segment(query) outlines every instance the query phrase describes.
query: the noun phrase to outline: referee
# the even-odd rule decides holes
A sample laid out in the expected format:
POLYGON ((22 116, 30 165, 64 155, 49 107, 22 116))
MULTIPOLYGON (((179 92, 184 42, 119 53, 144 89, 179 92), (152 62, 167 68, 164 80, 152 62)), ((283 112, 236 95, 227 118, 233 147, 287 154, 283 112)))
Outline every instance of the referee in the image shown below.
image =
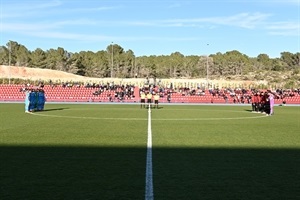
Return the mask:
POLYGON ((151 106, 152 102, 152 96, 151 92, 148 92, 147 97, 147 99, 148 107, 152 108, 152 104, 151 106))
POLYGON ((140 94, 140 105, 141 109, 143 106, 145 109, 145 100, 146 96, 144 92, 142 91, 140 94))

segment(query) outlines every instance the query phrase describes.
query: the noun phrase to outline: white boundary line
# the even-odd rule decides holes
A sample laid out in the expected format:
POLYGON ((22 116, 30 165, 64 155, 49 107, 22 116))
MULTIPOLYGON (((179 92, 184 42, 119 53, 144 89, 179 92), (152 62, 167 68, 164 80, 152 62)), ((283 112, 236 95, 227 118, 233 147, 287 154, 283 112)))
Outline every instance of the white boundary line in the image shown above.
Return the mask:
POLYGON ((177 118, 171 119, 173 118, 165 119, 152 119, 156 121, 156 120, 163 121, 200 121, 217 120, 236 120, 251 119, 262 118, 267 117, 266 115, 262 115, 260 116, 244 117, 235 117, 237 118, 232 117, 224 118, 225 117, 221 118, 223 117, 217 118, 177 118))
MULTIPOLYGON (((150 119, 154 121, 160 120, 158 121, 199 121, 218 120, 234 120, 253 119, 267 117, 266 115, 257 115, 259 116, 240 117, 231 117, 227 118, 223 117, 217 118, 168 118, 150 119)), ((30 114, 38 116, 47 117, 62 118, 79 119, 83 119, 102 120, 125 120, 123 121, 131 120, 144 121, 148 119, 142 118, 108 118, 94 117, 70 116, 54 115, 50 115, 44 114, 37 112, 32 112, 34 113, 30 113, 30 114)))
POLYGON ((38 116, 47 117, 62 118, 79 119, 86 119, 101 120, 101 119, 104 120, 134 120, 145 121, 148 119, 140 118, 108 118, 92 117, 88 117, 72 116, 55 115, 50 115, 44 114, 37 112, 34 112, 30 113, 30 114, 38 116))
POLYGON ((151 107, 149 104, 148 113, 148 134, 147 149, 146 168, 146 175, 145 196, 145 200, 152 200, 154 199, 153 186, 153 180, 152 161, 152 137, 151 118, 151 107))

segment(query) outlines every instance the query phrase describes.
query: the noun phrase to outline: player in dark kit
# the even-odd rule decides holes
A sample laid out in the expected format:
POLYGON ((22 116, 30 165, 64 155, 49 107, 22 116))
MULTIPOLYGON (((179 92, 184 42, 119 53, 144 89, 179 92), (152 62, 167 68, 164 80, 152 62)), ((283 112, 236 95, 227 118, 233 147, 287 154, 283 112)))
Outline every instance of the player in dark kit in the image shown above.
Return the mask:
POLYGON ((154 109, 156 107, 158 109, 159 98, 159 94, 157 92, 154 96, 154 109))

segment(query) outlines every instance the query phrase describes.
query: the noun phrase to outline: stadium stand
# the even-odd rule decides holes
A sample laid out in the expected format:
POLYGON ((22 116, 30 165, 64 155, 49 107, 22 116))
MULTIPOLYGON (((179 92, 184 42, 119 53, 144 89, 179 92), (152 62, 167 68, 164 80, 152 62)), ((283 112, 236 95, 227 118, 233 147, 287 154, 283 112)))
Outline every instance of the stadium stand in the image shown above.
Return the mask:
MULTIPOLYGON (((46 101, 49 102, 139 102, 140 99, 139 94, 140 88, 132 86, 116 86, 112 88, 87 87, 81 86, 80 87, 74 86, 56 85, 58 86, 44 85, 43 90, 45 91, 46 101)), ((248 91, 242 94, 237 91, 234 95, 231 91, 212 91, 206 90, 201 95, 196 93, 191 95, 190 91, 186 90, 183 92, 180 90, 171 93, 171 103, 226 103, 230 104, 237 103, 242 103, 247 104, 251 103, 251 99, 247 98, 251 95, 251 91, 248 91)), ((21 102, 25 100, 24 88, 36 88, 35 86, 13 85, 0 84, 0 101, 5 102, 21 102)), ((300 104, 300 93, 299 89, 296 91, 276 91, 277 97, 275 100, 275 104, 300 104)), ((160 92, 161 96, 160 101, 162 103, 167 103, 167 90, 164 92, 160 92)))

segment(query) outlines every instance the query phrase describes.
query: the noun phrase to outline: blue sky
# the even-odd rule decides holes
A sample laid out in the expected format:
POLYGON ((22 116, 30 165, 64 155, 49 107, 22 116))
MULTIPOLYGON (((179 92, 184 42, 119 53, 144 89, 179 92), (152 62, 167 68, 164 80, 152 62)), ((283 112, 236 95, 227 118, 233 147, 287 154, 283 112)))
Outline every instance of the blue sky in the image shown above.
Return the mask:
POLYGON ((31 51, 40 48, 44 50, 61 47, 70 52, 106 50, 107 46, 113 43, 120 45, 125 51, 132 50, 136 56, 163 55, 168 55, 178 51, 184 55, 201 55, 214 54, 218 52, 225 53, 229 51, 236 50, 251 57, 255 57, 261 53, 268 54, 271 58, 280 57, 280 53, 286 51, 293 53, 300 52, 300 0, 161 0, 49 0, 45 1, 35 0, 0 0, 0 45, 5 45, 10 39, 26 46, 31 51))

